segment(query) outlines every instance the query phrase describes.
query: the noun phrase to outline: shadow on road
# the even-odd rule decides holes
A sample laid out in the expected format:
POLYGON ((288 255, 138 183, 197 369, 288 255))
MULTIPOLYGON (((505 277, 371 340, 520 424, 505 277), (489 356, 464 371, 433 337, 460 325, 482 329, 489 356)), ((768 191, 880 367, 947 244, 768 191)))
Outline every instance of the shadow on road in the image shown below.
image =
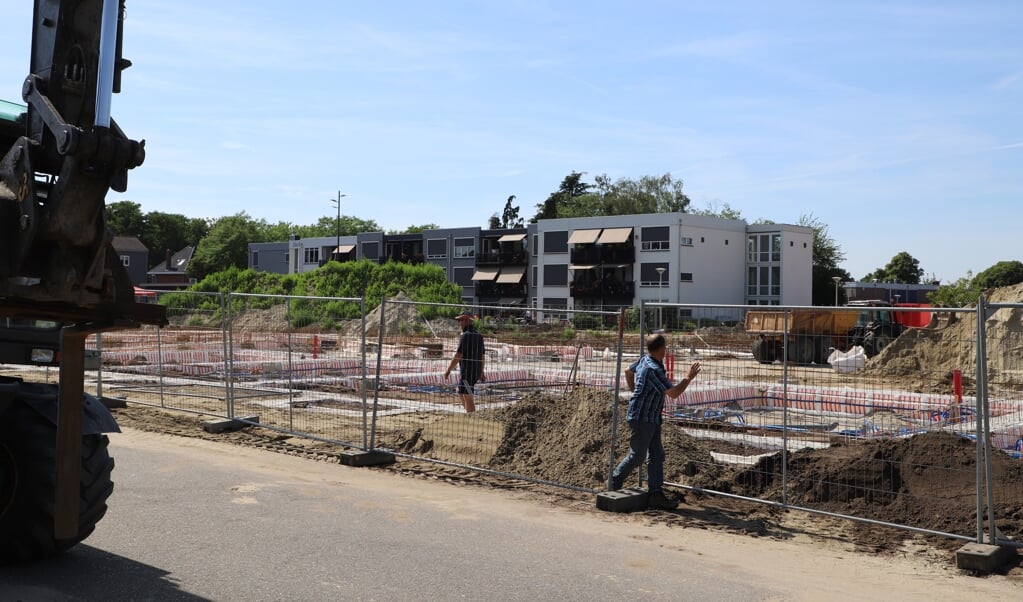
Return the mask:
POLYGON ((86 545, 79 544, 66 553, 55 558, 29 563, 0 566, 0 600, 15 600, 51 602, 101 600, 168 600, 198 602, 209 599, 183 591, 173 582, 169 580, 167 571, 86 545))

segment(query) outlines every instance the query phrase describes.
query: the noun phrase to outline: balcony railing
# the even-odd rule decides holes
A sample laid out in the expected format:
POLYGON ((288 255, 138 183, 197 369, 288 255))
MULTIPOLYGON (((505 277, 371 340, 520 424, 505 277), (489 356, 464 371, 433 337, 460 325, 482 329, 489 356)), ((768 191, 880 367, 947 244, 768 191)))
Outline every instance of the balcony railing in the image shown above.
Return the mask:
POLYGON ((481 253, 476 256, 476 266, 521 265, 528 265, 528 255, 524 249, 512 252, 481 253))
POLYGON ((570 293, 573 298, 586 299, 615 299, 619 300, 632 299, 635 293, 633 282, 622 282, 620 283, 573 283, 570 289, 570 293))

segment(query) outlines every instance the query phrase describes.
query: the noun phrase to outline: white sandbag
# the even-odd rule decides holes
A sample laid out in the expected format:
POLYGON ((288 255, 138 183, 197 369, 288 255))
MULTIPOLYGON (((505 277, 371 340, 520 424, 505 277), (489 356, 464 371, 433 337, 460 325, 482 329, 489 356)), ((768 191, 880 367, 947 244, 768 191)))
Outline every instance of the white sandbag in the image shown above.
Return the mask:
POLYGON ((853 346, 849 351, 845 352, 835 350, 828 356, 828 362, 835 371, 841 373, 852 372, 861 368, 865 365, 867 358, 864 348, 861 346, 853 346))

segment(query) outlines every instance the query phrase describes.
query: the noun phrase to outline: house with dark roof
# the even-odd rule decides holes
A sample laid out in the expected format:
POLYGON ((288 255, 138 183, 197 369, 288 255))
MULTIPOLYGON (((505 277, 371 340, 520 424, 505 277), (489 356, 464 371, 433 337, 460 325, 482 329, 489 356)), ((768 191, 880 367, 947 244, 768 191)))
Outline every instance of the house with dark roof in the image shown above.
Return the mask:
POLYGON ((138 285, 146 282, 149 256, 149 249, 135 236, 115 236, 112 241, 113 248, 127 272, 133 284, 138 285))
POLYGON ((146 288, 153 290, 177 290, 185 288, 195 283, 195 279, 187 276, 187 268, 195 250, 195 246, 189 245, 180 250, 176 253, 172 254, 168 248, 166 252, 164 261, 148 271, 146 288))

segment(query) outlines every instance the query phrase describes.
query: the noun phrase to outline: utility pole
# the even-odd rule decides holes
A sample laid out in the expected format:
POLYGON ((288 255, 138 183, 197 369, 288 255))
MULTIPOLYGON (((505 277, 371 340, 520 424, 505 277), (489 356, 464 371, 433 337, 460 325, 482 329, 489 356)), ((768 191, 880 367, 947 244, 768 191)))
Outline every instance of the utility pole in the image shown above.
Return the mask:
POLYGON ((339 189, 337 199, 330 199, 331 203, 336 205, 337 209, 336 230, 336 246, 332 256, 339 256, 340 252, 339 250, 340 246, 340 234, 341 224, 340 220, 341 214, 341 199, 346 196, 339 189))

